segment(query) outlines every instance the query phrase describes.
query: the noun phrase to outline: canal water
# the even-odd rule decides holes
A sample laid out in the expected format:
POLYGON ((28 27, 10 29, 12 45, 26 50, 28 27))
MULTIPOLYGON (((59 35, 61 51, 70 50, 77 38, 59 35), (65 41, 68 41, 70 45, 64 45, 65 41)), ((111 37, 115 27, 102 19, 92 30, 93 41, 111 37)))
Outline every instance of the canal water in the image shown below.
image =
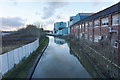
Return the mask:
POLYGON ((83 65, 79 59, 75 56, 71 52, 69 45, 64 39, 62 39, 55 37, 55 38, 51 36, 49 36, 49 44, 47 48, 43 54, 43 55, 40 60, 33 74, 32 78, 92 78, 92 77, 88 71, 83 65))

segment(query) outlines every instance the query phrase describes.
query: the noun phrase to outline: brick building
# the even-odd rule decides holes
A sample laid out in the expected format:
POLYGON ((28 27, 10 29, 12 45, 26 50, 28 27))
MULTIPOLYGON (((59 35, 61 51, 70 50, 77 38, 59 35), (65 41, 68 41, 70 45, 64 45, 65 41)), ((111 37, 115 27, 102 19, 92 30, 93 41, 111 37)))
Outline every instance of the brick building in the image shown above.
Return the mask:
MULTIPOLYGON (((88 42, 94 45, 95 44, 96 44, 101 47, 101 51, 103 50, 103 54, 101 53, 101 55, 105 57, 105 58, 109 60, 108 62, 110 62, 110 67, 109 71, 108 68, 107 70, 108 66, 106 60, 105 63, 99 62, 103 67, 106 71, 107 72, 109 72, 112 77, 117 77, 119 76, 120 78, 120 2, 116 4, 101 11, 85 18, 80 20, 72 25, 71 24, 70 29, 71 33, 70 31, 71 36, 77 38, 75 39, 79 39, 83 38, 88 42), (100 46, 100 43, 101 43, 107 47, 105 48, 110 47, 110 50, 104 51, 106 49, 104 49, 100 46), (106 66, 107 64, 107 67, 104 66, 106 66), (105 42, 106 40, 106 44, 105 42), (109 44, 110 42, 110 46, 109 44), (119 72, 116 72, 117 71, 119 72)), ((102 62, 103 61, 105 60, 101 58, 102 62)))

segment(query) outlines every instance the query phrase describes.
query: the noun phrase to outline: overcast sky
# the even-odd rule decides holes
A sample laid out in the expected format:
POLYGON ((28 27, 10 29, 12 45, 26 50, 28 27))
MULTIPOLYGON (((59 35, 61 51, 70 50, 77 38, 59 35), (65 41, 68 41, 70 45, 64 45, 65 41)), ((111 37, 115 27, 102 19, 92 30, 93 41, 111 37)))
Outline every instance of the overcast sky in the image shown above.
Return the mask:
POLYGON ((67 22, 68 21, 70 16, 74 16, 78 13, 95 13, 108 7, 112 5, 113 5, 119 1, 117 0, 105 0, 107 1, 101 0, 97 0, 97 3, 96 0, 63 0, 59 1, 51 0, 1 0, 0 3, 0 12, 3 12, 1 13, 0 14, 0 30, 15 30, 22 27, 27 24, 34 24, 36 22, 40 22, 47 26, 44 28, 52 31, 54 22, 63 21, 67 22))

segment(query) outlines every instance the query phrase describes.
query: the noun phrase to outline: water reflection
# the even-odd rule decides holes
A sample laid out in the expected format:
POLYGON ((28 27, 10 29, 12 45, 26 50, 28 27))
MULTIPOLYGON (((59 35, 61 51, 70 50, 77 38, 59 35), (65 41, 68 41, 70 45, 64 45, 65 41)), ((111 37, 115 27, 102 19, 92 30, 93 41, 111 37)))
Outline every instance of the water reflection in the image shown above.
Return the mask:
POLYGON ((65 44, 65 40, 61 38, 57 37, 54 37, 54 42, 57 44, 62 44, 60 45, 65 44))
POLYGON ((68 44, 64 41, 66 40, 58 38, 50 37, 49 36, 50 41, 48 46, 39 62, 32 77, 35 78, 85 78, 98 77, 96 71, 95 71, 93 66, 91 66, 90 62, 86 58, 84 55, 79 53, 77 55, 76 52, 75 51, 79 49, 77 49, 75 50, 73 46, 70 43, 69 46, 71 47, 68 47, 68 44), (62 41, 64 42, 61 42, 62 41), (76 57, 77 56, 77 59, 76 57))
POLYGON ((80 46, 74 45, 71 43, 70 44, 70 53, 76 57, 77 57, 77 58, 84 67, 89 73, 93 78, 100 78, 100 75, 97 70, 96 70, 94 65, 96 65, 92 63, 92 60, 90 60, 89 56, 88 56, 81 51, 83 50, 78 47, 80 46))

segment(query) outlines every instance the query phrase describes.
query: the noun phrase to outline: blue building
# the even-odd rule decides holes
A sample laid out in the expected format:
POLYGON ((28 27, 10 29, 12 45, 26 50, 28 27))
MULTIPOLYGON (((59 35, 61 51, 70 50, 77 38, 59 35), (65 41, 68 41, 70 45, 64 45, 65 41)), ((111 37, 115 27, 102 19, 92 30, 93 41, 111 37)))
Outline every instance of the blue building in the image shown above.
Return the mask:
POLYGON ((68 34, 70 34, 70 26, 82 19, 83 19, 95 13, 79 13, 75 16, 71 16, 69 21, 68 22, 68 34))
POLYGON ((80 20, 85 18, 95 13, 79 13, 75 16, 71 16, 70 19, 69 26, 68 27, 72 25, 80 20))
POLYGON ((63 35, 70 34, 70 26, 82 19, 83 19, 93 14, 94 13, 79 13, 75 16, 71 16, 69 21, 67 23, 65 22, 58 22, 54 23, 54 33, 59 35, 63 35), (67 26, 68 26, 68 27, 67 28, 67 26))
POLYGON ((70 21, 67 22, 68 28, 68 34, 70 34, 70 21))
POLYGON ((57 34, 60 35, 67 35, 68 33, 68 28, 67 27, 60 30, 59 29, 57 34))
POLYGON ((59 30, 61 30, 67 27, 67 26, 66 22, 58 22, 54 23, 54 33, 56 33, 57 34, 59 30))

